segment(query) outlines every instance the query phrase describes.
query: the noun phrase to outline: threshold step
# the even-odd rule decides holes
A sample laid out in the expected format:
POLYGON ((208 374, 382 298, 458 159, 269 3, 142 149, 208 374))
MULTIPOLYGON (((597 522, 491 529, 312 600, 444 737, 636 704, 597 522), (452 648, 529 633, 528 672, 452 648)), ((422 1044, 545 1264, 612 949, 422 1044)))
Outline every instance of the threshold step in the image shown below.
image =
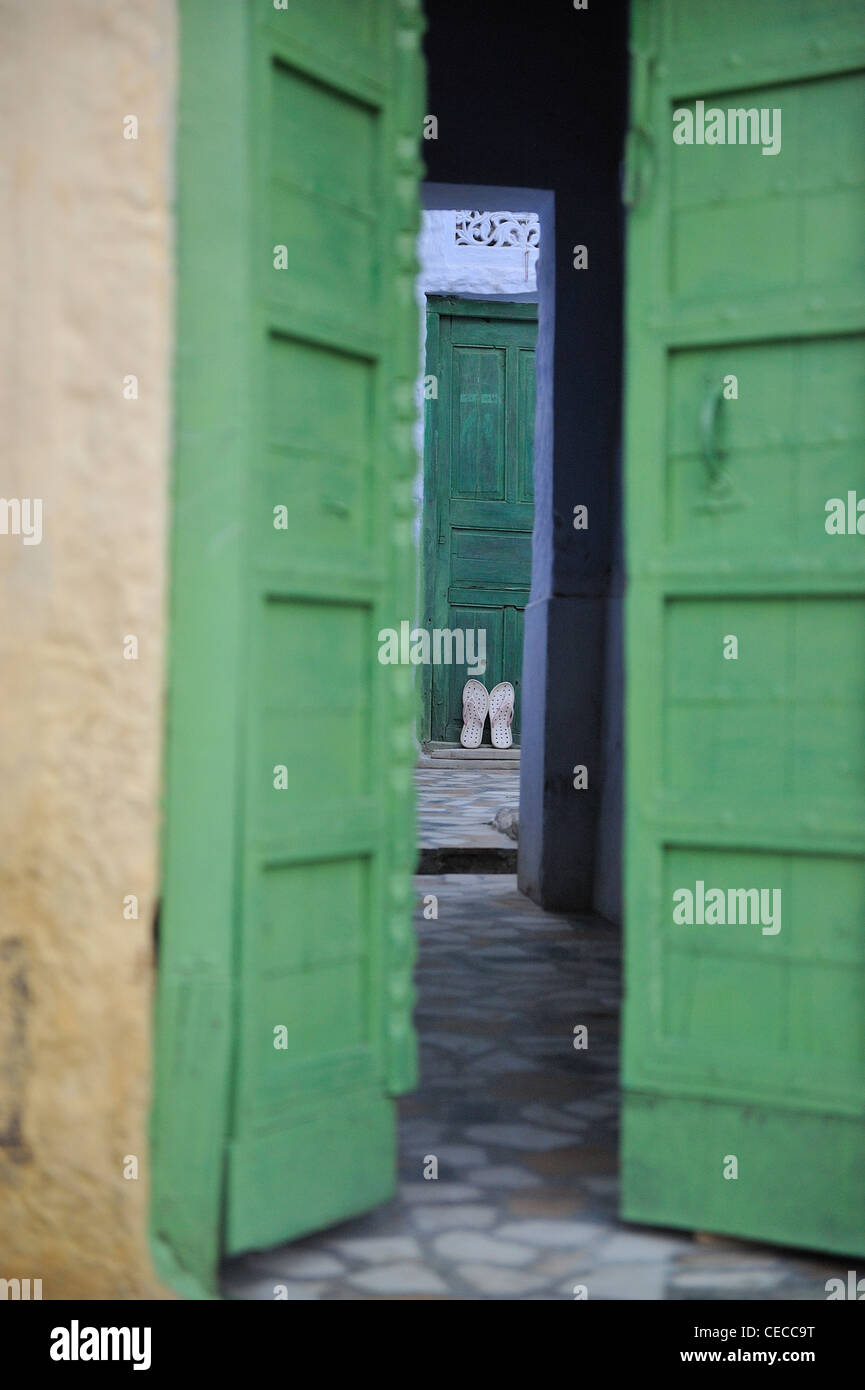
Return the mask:
POLYGON ((517 848, 509 849, 482 846, 472 847, 443 846, 438 848, 424 847, 420 849, 416 873, 424 875, 487 873, 513 874, 517 872, 517 848))
POLYGON ((490 745, 482 744, 478 749, 465 749, 459 744, 451 744, 431 742, 423 745, 422 754, 435 761, 447 758, 469 763, 484 760, 499 762, 520 762, 520 746, 513 746, 508 749, 498 749, 490 745))
POLYGON ((432 760, 423 758, 419 758, 416 766, 418 770, 428 770, 434 772, 445 770, 474 771, 489 771, 495 773, 518 773, 520 769, 519 762, 508 763, 506 762, 478 761, 468 764, 463 761, 440 759, 432 760))

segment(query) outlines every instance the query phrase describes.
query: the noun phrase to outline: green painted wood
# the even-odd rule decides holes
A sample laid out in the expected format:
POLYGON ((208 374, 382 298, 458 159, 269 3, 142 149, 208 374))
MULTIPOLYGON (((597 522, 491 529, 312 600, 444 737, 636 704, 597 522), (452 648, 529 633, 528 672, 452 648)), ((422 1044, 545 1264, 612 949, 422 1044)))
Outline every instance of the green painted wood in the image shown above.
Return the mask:
POLYGON ((178 446, 177 487, 198 509, 175 511, 175 605, 184 622, 172 635, 173 722, 169 750, 165 931, 173 952, 160 984, 160 1050, 165 1053, 153 1131, 166 1163, 159 1182, 160 1240, 174 1249, 185 1221, 202 1279, 210 1279, 216 1254, 273 1244, 354 1214, 390 1196, 395 1186, 394 1095, 414 1084, 411 900, 414 699, 409 670, 379 664, 377 632, 409 615, 414 587, 412 430, 417 324, 413 295, 423 83, 420 8, 413 0, 294 0, 285 11, 260 0, 219 8, 184 2, 180 155, 181 297, 179 411, 183 421, 192 374, 203 395, 178 446), (210 955, 218 968, 219 1029, 208 1052, 212 1016, 189 1003, 206 985, 210 955), (206 1118, 207 1152, 172 1134, 169 1164, 163 1131, 169 1111, 194 1129, 206 1118), (222 260, 191 268, 197 238, 225 247, 222 260), (171 1040, 195 1027, 192 1056, 171 1040), (274 247, 287 246, 286 268, 275 268, 274 247), (204 844, 207 868, 187 854, 204 844))
MULTIPOLYGON (((533 454, 537 306, 430 297, 427 318, 427 374, 437 377, 438 397, 426 403, 424 545, 425 627, 437 629, 486 631, 487 669, 481 678, 489 690, 501 680, 511 680, 517 696, 512 735, 519 741, 523 613, 530 589, 533 510, 533 454)), ((468 664, 434 664, 424 682, 424 736, 437 741, 458 742, 462 724, 461 697, 468 664)), ((483 741, 491 741, 487 724, 483 741)))
POLYGON ((228 1116, 237 876, 237 820, 241 773, 237 729, 241 711, 244 640, 242 589, 245 502, 251 437, 250 286, 250 228, 244 209, 249 185, 247 85, 239 58, 248 47, 247 16, 242 5, 213 7, 204 0, 185 0, 180 9, 180 83, 177 160, 178 193, 176 407, 173 483, 162 886, 155 1029, 154 1094, 151 1129, 153 1249, 159 1275, 185 1296, 212 1296, 220 1247, 223 1155, 228 1116))
POLYGON ((626 949, 622 1214, 636 1221, 693 1227, 859 1255, 865 1250, 865 752, 865 541, 825 533, 826 499, 865 489, 865 275, 858 250, 865 236, 865 175, 858 150, 865 116, 865 24, 848 1, 715 5, 706 0, 636 0, 633 9, 632 133, 627 161, 629 194, 625 450, 628 589, 626 612, 626 949), (782 151, 767 157, 752 145, 676 146, 672 111, 701 99, 709 107, 782 108, 782 151), (708 888, 780 890, 781 931, 763 934, 762 926, 675 922, 675 892, 708 888), (729 374, 738 378, 738 399, 713 399, 729 374), (738 637, 738 660, 723 659, 727 636, 738 637), (738 1179, 722 1176, 727 1155, 738 1157, 738 1179))

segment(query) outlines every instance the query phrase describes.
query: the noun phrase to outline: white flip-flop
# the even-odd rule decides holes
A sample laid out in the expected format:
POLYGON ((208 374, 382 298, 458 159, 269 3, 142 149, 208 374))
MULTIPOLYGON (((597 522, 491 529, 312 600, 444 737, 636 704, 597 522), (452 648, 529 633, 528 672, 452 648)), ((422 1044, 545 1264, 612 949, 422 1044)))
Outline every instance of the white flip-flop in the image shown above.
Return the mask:
POLYGON ((511 723, 513 718, 515 699, 514 688, 510 682, 505 681, 496 685, 489 694, 489 713, 491 728, 491 740, 494 747, 503 749, 512 747, 511 723))
POLYGON ((489 710, 489 697, 485 686, 477 680, 472 678, 465 683, 462 696, 463 726, 460 737, 461 745, 466 748, 478 748, 482 742, 484 724, 489 710))

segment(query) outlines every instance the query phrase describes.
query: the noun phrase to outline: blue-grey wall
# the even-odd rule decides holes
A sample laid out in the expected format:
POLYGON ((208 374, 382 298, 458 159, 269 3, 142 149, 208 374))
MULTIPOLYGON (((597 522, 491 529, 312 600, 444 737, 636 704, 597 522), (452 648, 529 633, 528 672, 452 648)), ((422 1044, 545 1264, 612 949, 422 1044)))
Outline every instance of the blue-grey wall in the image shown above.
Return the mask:
POLYGON ((539 270, 541 332, 544 320, 544 274, 554 283, 555 328, 546 353, 538 342, 539 407, 548 398, 550 414, 537 422, 532 594, 526 613, 520 819, 520 887, 546 907, 585 910, 597 905, 606 915, 617 916, 621 817, 621 650, 618 636, 621 586, 617 567, 623 275, 620 167, 626 118, 627 0, 609 0, 578 12, 571 5, 469 6, 462 0, 427 0, 428 113, 438 117, 438 140, 422 141, 428 180, 441 183, 549 189, 555 197, 555 254, 542 243, 539 270), (573 530, 573 508, 580 503, 589 507, 589 530, 573 530), (588 790, 573 790, 574 765, 588 766, 588 790), (573 247, 587 245, 589 269, 573 269, 573 247))

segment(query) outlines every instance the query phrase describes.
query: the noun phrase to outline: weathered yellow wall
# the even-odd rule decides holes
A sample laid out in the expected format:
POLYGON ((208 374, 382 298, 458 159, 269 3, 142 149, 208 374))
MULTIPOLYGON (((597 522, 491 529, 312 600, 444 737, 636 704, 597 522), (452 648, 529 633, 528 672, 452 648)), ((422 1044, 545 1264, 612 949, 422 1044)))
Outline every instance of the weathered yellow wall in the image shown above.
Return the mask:
POLYGON ((173 0, 0 0, 0 496, 43 498, 43 542, 25 547, 21 536, 0 537, 0 1277, 42 1278, 44 1299, 159 1297, 147 1247, 148 1151, 152 930, 156 886, 173 295, 171 200, 177 22, 173 0), (139 919, 124 921, 121 904, 128 893, 139 896, 139 919), (140 399, 122 399, 122 378, 138 375, 140 399), (123 116, 139 116, 139 140, 123 139, 123 116), (139 660, 122 659, 124 635, 138 636, 139 660), (140 1180, 123 1179, 125 1155, 139 1157, 140 1180))

